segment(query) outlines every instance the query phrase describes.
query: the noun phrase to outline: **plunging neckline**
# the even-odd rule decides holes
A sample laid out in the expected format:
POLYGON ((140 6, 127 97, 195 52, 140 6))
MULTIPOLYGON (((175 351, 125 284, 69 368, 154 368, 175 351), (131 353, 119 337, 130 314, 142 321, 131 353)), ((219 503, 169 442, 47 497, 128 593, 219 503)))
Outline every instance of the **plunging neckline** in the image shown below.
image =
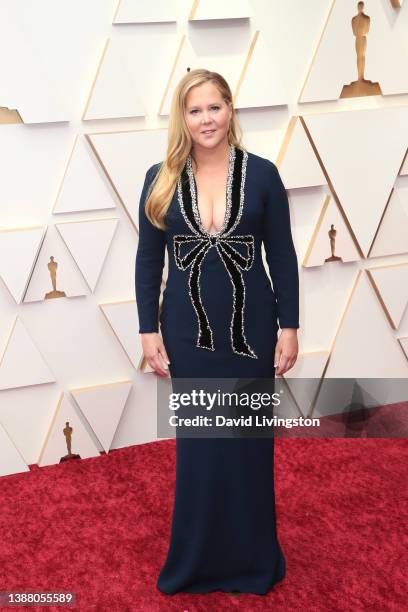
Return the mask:
POLYGON ((232 182, 236 155, 235 146, 230 143, 228 172, 227 176, 226 193, 226 203, 223 222, 219 231, 211 232, 205 228, 202 222, 201 215, 198 206, 198 191, 196 179, 193 171, 191 154, 189 154, 187 161, 187 170, 190 180, 190 187, 193 212, 197 223, 202 233, 210 237, 219 237, 224 231, 227 226, 231 212, 231 200, 232 182))

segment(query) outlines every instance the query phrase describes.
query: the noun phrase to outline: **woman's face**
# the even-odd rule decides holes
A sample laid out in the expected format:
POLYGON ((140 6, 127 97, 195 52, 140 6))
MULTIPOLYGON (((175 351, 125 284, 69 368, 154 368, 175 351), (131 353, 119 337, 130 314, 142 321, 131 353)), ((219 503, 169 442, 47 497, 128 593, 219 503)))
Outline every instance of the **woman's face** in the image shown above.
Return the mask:
POLYGON ((218 145, 222 140, 228 140, 228 134, 229 124, 232 113, 231 107, 223 99, 219 90, 213 83, 208 81, 189 90, 186 98, 185 120, 194 144, 208 148, 212 148, 218 145))

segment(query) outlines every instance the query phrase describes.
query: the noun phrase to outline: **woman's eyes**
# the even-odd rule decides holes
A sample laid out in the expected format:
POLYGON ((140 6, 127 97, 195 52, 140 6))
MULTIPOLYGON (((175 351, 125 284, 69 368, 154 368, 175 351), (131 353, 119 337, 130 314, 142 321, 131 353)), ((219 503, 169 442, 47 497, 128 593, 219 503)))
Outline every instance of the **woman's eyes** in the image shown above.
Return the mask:
MULTIPOLYGON (((211 106, 213 107, 209 107, 213 110, 219 110, 220 107, 218 106, 211 106)), ((190 112, 193 113, 199 112, 198 111, 198 109, 194 109, 190 112)))

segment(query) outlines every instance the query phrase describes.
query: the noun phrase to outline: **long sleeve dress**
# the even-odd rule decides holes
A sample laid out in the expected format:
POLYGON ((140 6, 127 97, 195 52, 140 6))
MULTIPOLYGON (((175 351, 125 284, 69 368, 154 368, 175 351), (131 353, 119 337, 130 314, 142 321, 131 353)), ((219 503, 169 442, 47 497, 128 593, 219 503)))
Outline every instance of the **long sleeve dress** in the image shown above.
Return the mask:
MULTIPOLYGON (((231 145, 230 151, 224 222, 219 232, 210 233, 203 227, 197 203, 197 188, 190 155, 177 182, 176 189, 165 219, 167 231, 154 227, 145 216, 144 204, 149 187, 161 163, 155 164, 147 170, 139 206, 139 238, 135 270, 135 288, 140 333, 160 331, 170 361, 169 370, 172 378, 228 377, 271 378, 275 377, 274 358, 278 328, 299 328, 299 283, 297 258, 292 238, 288 198, 277 168, 271 161, 231 145), (161 280, 166 246, 169 258, 169 269, 160 319, 158 315, 161 280), (261 252, 263 242, 273 288, 264 267, 261 252)), ((167 556, 158 577, 157 588, 168 595, 178 592, 203 593, 218 590, 264 594, 286 574, 285 558, 277 537, 274 486, 274 437, 265 438, 176 438, 176 482, 171 530, 167 556)))

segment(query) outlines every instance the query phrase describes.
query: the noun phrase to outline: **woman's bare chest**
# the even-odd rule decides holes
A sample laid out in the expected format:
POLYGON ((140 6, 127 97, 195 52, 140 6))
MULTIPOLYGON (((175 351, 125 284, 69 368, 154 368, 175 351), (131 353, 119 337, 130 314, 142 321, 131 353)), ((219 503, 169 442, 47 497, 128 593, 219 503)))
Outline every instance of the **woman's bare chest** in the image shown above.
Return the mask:
POLYGON ((219 172, 215 173, 202 173, 195 176, 197 187, 197 204, 198 210, 202 224, 207 231, 212 233, 219 232, 224 222, 227 204, 227 176, 225 172, 219 172))

